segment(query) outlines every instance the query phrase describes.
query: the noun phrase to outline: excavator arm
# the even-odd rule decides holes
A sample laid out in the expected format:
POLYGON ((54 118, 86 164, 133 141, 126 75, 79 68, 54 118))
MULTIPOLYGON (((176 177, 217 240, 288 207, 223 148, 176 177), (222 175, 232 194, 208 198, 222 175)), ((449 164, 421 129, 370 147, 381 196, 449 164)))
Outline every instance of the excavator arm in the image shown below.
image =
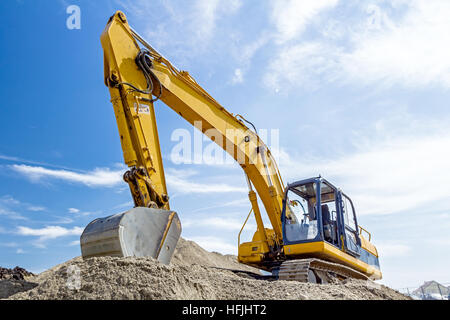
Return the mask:
POLYGON ((167 191, 156 122, 153 103, 151 99, 151 93, 147 85, 150 81, 138 67, 137 63, 146 63, 138 59, 139 50, 134 41, 126 41, 129 34, 129 30, 121 19, 125 17, 121 12, 113 16, 101 37, 101 41, 104 49, 104 63, 105 83, 109 88, 116 118, 125 162, 131 169, 124 174, 124 179, 129 185, 136 207, 152 207, 169 209, 167 191), (142 90, 136 90, 139 86, 142 90))
POLYGON ((255 237, 260 244, 257 254, 261 261, 263 255, 279 251, 282 241, 281 215, 284 186, 272 154, 255 130, 250 130, 246 123, 250 123, 241 116, 230 113, 214 99, 185 71, 179 71, 130 27, 124 14, 118 10, 110 19, 100 39, 104 50, 104 69, 105 83, 109 89, 116 117, 125 162, 131 169, 124 174, 124 179, 129 185, 136 207, 149 207, 169 210, 169 203, 155 116, 154 103, 159 99, 222 148, 236 160, 245 172, 249 188, 249 197, 256 220, 257 226, 255 237), (271 223, 272 229, 265 228, 258 205, 257 196, 259 196, 271 223))

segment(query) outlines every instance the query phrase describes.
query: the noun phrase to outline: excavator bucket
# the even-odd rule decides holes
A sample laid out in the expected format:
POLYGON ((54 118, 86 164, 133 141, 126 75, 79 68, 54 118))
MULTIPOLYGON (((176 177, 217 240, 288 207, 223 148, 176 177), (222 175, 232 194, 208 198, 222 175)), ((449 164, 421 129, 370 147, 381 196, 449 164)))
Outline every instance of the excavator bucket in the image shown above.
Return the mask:
POLYGON ((130 256, 139 257, 152 257, 165 264, 169 264, 181 233, 181 224, 176 212, 166 210, 140 207, 136 207, 126 212, 97 219, 88 224, 81 236, 80 241, 82 254, 83 258, 106 256, 126 257, 130 256))

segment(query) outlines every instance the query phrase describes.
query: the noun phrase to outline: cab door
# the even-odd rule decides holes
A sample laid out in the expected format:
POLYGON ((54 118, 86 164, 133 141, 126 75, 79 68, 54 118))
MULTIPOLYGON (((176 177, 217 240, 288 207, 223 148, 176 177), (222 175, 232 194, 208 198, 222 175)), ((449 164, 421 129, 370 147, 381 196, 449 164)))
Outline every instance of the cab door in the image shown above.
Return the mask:
POLYGON ((341 238, 343 241, 343 247, 344 251, 354 256, 360 256, 360 251, 361 241, 357 232, 358 228, 356 217, 356 215, 352 201, 343 193, 339 191, 338 193, 339 195, 339 219, 341 238))

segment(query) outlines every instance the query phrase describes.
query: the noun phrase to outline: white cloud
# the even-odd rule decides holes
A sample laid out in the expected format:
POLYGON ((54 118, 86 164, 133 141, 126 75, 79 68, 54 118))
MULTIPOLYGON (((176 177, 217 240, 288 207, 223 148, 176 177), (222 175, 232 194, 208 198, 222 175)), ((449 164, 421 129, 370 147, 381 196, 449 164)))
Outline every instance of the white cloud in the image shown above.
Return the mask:
POLYGON ((108 168, 95 168, 94 170, 84 173, 77 172, 66 170, 55 170, 37 166, 21 165, 16 164, 9 166, 15 171, 36 182, 46 178, 56 179, 70 182, 83 184, 90 187, 110 187, 115 186, 123 182, 122 176, 123 174, 123 169, 117 170, 112 170, 108 168))
POLYGON ((71 214, 73 214, 79 216, 86 216, 95 214, 96 215, 101 214, 102 212, 101 210, 97 211, 82 211, 76 208, 68 208, 68 212, 71 214))
POLYGON ((113 209, 119 209, 132 207, 134 206, 134 202, 132 201, 128 201, 123 203, 122 203, 113 207, 113 209))
POLYGON ((17 230, 17 234, 24 236, 31 236, 38 237, 38 240, 34 243, 38 247, 44 247, 44 242, 48 240, 69 236, 80 236, 84 229, 80 227, 73 227, 72 229, 66 228, 59 226, 47 226, 43 228, 38 229, 34 229, 27 227, 19 226, 17 230))
MULTIPOLYGON (((210 228, 217 229, 225 231, 238 231, 242 228, 244 220, 240 220, 228 218, 216 217, 213 216, 209 217, 204 217, 196 219, 183 219, 183 228, 197 228, 199 227, 204 228, 210 228)), ((246 226, 248 227, 255 228, 255 225, 251 223, 247 223, 246 226)))
POLYGON ((26 253, 23 249, 19 248, 16 250, 16 254, 22 254, 26 253))
POLYGON ((406 256, 411 252, 411 248, 408 246, 403 244, 395 243, 387 243, 381 242, 383 243, 377 243, 376 245, 379 256, 383 258, 402 257, 406 256))
POLYGON ((38 206, 27 203, 22 202, 16 199, 9 195, 4 196, 0 197, 0 214, 7 217, 11 219, 20 219, 24 220, 26 218, 16 211, 18 210, 25 211, 29 211, 38 212, 47 210, 42 206, 38 206))
POLYGON ((242 0, 219 1, 221 0, 199 0, 177 3, 166 1, 129 0, 116 1, 127 10, 126 11, 134 21, 133 26, 141 30, 141 34, 154 44, 158 48, 171 48, 171 55, 176 54, 173 52, 183 48, 183 55, 195 54, 207 48, 213 41, 218 28, 218 22, 224 17, 232 15, 238 12, 242 4, 242 0))
POLYGON ((71 169, 64 166, 61 166, 43 162, 31 160, 24 159, 17 157, 13 156, 3 155, 0 154, 0 160, 2 160, 19 163, 23 163, 33 165, 43 166, 55 168, 60 169, 72 170, 71 169))
MULTIPOLYGON (((15 242, 8 242, 6 243, 0 243, 0 246, 11 248, 17 247, 19 245, 15 242)), ((1 231, 0 229, 0 233, 2 233, 1 231)))
POLYGON ((214 184, 210 183, 203 183, 195 182, 196 179, 193 176, 195 175, 195 171, 189 170, 178 170, 170 169, 166 171, 166 177, 168 186, 170 189, 179 193, 187 194, 188 193, 216 193, 239 192, 247 192, 247 188, 223 183, 214 184))
POLYGON ((49 223, 54 224, 69 224, 74 222, 75 221, 71 218, 67 217, 61 217, 57 216, 55 220, 49 222, 49 223))
POLYGON ((198 208, 194 210, 191 211, 193 212, 197 212, 220 208, 229 207, 250 207, 250 203, 248 198, 241 198, 243 199, 238 199, 230 201, 228 201, 225 203, 219 203, 214 205, 198 208))
POLYGON ((190 240, 195 242, 208 251, 213 251, 218 252, 224 254, 236 254, 237 252, 237 245, 233 245, 229 243, 224 239, 216 237, 208 236, 200 236, 196 237, 190 237, 186 240, 190 240))
POLYGON ((79 240, 75 240, 71 242, 70 241, 69 246, 79 246, 80 245, 80 241, 79 240))
MULTIPOLYGON (((317 36, 307 40, 287 43, 279 47, 277 56, 269 65, 264 81, 267 86, 277 90, 298 86, 316 86, 325 82, 334 82, 340 85, 352 83, 363 84, 376 84, 382 87, 397 85, 408 87, 437 86, 450 88, 450 45, 447 40, 447 34, 450 29, 450 2, 445 0, 425 1, 416 0, 403 3, 407 7, 385 2, 385 7, 367 3, 364 12, 356 12, 356 18, 336 20, 330 17, 335 32, 330 32, 330 24, 318 25, 317 30, 323 37, 317 36)), ((295 25, 286 28, 285 39, 291 39, 298 29, 295 25)), ((287 27, 291 24, 287 19, 287 27)))
POLYGON ((340 48, 334 48, 325 43, 319 42, 308 42, 284 47, 280 50, 276 59, 268 65, 269 67, 263 79, 265 85, 276 90, 288 89, 294 86, 301 86, 309 88, 315 88, 323 75, 327 75, 329 81, 333 81, 335 76, 335 70, 340 69, 339 52, 340 48))
POLYGON ((293 39, 300 35, 305 29, 308 24, 322 11, 334 7, 338 2, 338 0, 317 0, 313 1, 305 0, 278 0, 272 2, 273 6, 272 11, 272 19, 278 32, 278 42, 283 43, 293 39))
POLYGON ((1 203, 11 205, 19 205, 22 203, 11 196, 10 195, 6 195, 2 197, 1 196, 0 201, 1 203))
POLYGON ((29 206, 26 208, 30 211, 36 211, 34 212, 45 211, 46 209, 46 208, 42 206, 29 206))
POLYGON ((274 34, 268 31, 264 31, 254 40, 250 39, 247 41, 245 41, 243 45, 237 45, 231 48, 233 49, 232 54, 237 63, 239 67, 235 69, 233 78, 232 79, 231 84, 242 83, 244 80, 244 76, 248 71, 252 63, 253 58, 257 52, 274 38, 274 34))
POLYGON ((16 211, 16 208, 21 206, 22 204, 21 202, 8 195, 0 197, 0 216, 2 216, 15 220, 25 220, 28 219, 16 211))
POLYGON ((367 82, 387 81, 387 82, 409 86, 434 85, 450 87, 450 62, 448 58, 450 54, 450 45, 447 40, 447 34, 450 29, 450 2, 445 0, 438 1, 411 1, 406 15, 399 21, 392 21, 385 16, 385 23, 375 32, 366 32, 354 37, 354 41, 357 45, 355 50, 341 57, 342 66, 350 79, 367 82))
POLYGON ((263 32, 256 40, 246 43, 243 47, 238 49, 237 55, 237 59, 245 66, 247 66, 253 58, 257 51, 259 50, 270 41, 274 37, 272 33, 267 32, 263 32))
POLYGON ((15 211, 9 209, 3 208, 0 207, 0 216, 5 216, 9 218, 9 219, 18 220, 26 220, 26 218, 20 214, 15 211))
MULTIPOLYGON (((80 173, 67 170, 54 170, 41 167, 36 167, 25 165, 12 165, 12 169, 22 174, 33 181, 40 181, 46 178, 52 178, 70 182, 83 184, 90 187, 96 187, 100 186, 109 187, 124 183, 122 178, 123 170, 111 170, 108 168, 97 168, 92 171, 85 173, 80 173)), ((192 176, 197 172, 190 170, 182 170, 168 169, 165 174, 167 182, 171 189, 180 193, 209 193, 232 192, 245 192, 248 190, 244 187, 239 187, 222 183, 213 184, 211 183, 202 183, 196 182, 192 176)), ((68 210, 70 213, 87 215, 93 212, 85 212, 81 213, 79 209, 75 208, 69 208, 68 210)))
POLYGON ((217 12, 220 2, 219 0, 212 0, 208 1, 196 1, 194 5, 194 13, 192 17, 192 24, 196 27, 194 28, 195 32, 196 38, 201 39, 209 40, 214 32, 215 26, 216 26, 217 12))
POLYGON ((243 72, 240 68, 236 68, 234 72, 234 77, 233 75, 232 82, 234 84, 238 84, 243 82, 244 81, 243 76, 243 72))
POLYGON ((425 135, 411 135, 373 141, 367 145, 363 144, 354 152, 338 156, 333 159, 308 159, 300 158, 296 160, 285 153, 281 153, 280 168, 291 179, 302 178, 321 175, 343 189, 353 200, 358 214, 386 214, 415 209, 419 209, 424 212, 435 212, 441 210, 450 210, 450 194, 448 184, 450 180, 450 166, 448 160, 450 156, 450 134, 444 132, 425 135))
POLYGON ((242 4, 240 0, 233 0, 225 2, 218 0, 210 0, 208 1, 198 0, 194 2, 189 20, 195 35, 195 39, 202 41, 209 41, 215 32, 217 21, 221 16, 236 13, 240 8, 242 4))

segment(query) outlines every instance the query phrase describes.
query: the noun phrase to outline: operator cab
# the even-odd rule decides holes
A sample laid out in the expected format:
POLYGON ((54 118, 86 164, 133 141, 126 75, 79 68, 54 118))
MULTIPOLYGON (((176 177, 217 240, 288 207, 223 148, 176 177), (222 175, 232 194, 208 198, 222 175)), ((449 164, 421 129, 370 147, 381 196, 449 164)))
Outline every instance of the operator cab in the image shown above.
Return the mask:
POLYGON ((283 204, 282 218, 283 236, 284 245, 291 245, 324 242, 348 254, 369 264, 379 268, 377 253, 365 248, 373 246, 360 235, 354 207, 350 198, 332 184, 322 177, 316 177, 292 183, 287 186, 283 204))
MULTIPOLYGON (((339 247, 338 226, 336 205, 336 201, 338 190, 324 179, 306 181, 300 184, 296 183, 289 186, 286 196, 285 231, 287 241, 292 242, 314 240, 319 236, 329 243, 339 247), (301 217, 300 222, 298 217, 301 217)), ((352 218, 356 219, 353 214, 352 218)))

